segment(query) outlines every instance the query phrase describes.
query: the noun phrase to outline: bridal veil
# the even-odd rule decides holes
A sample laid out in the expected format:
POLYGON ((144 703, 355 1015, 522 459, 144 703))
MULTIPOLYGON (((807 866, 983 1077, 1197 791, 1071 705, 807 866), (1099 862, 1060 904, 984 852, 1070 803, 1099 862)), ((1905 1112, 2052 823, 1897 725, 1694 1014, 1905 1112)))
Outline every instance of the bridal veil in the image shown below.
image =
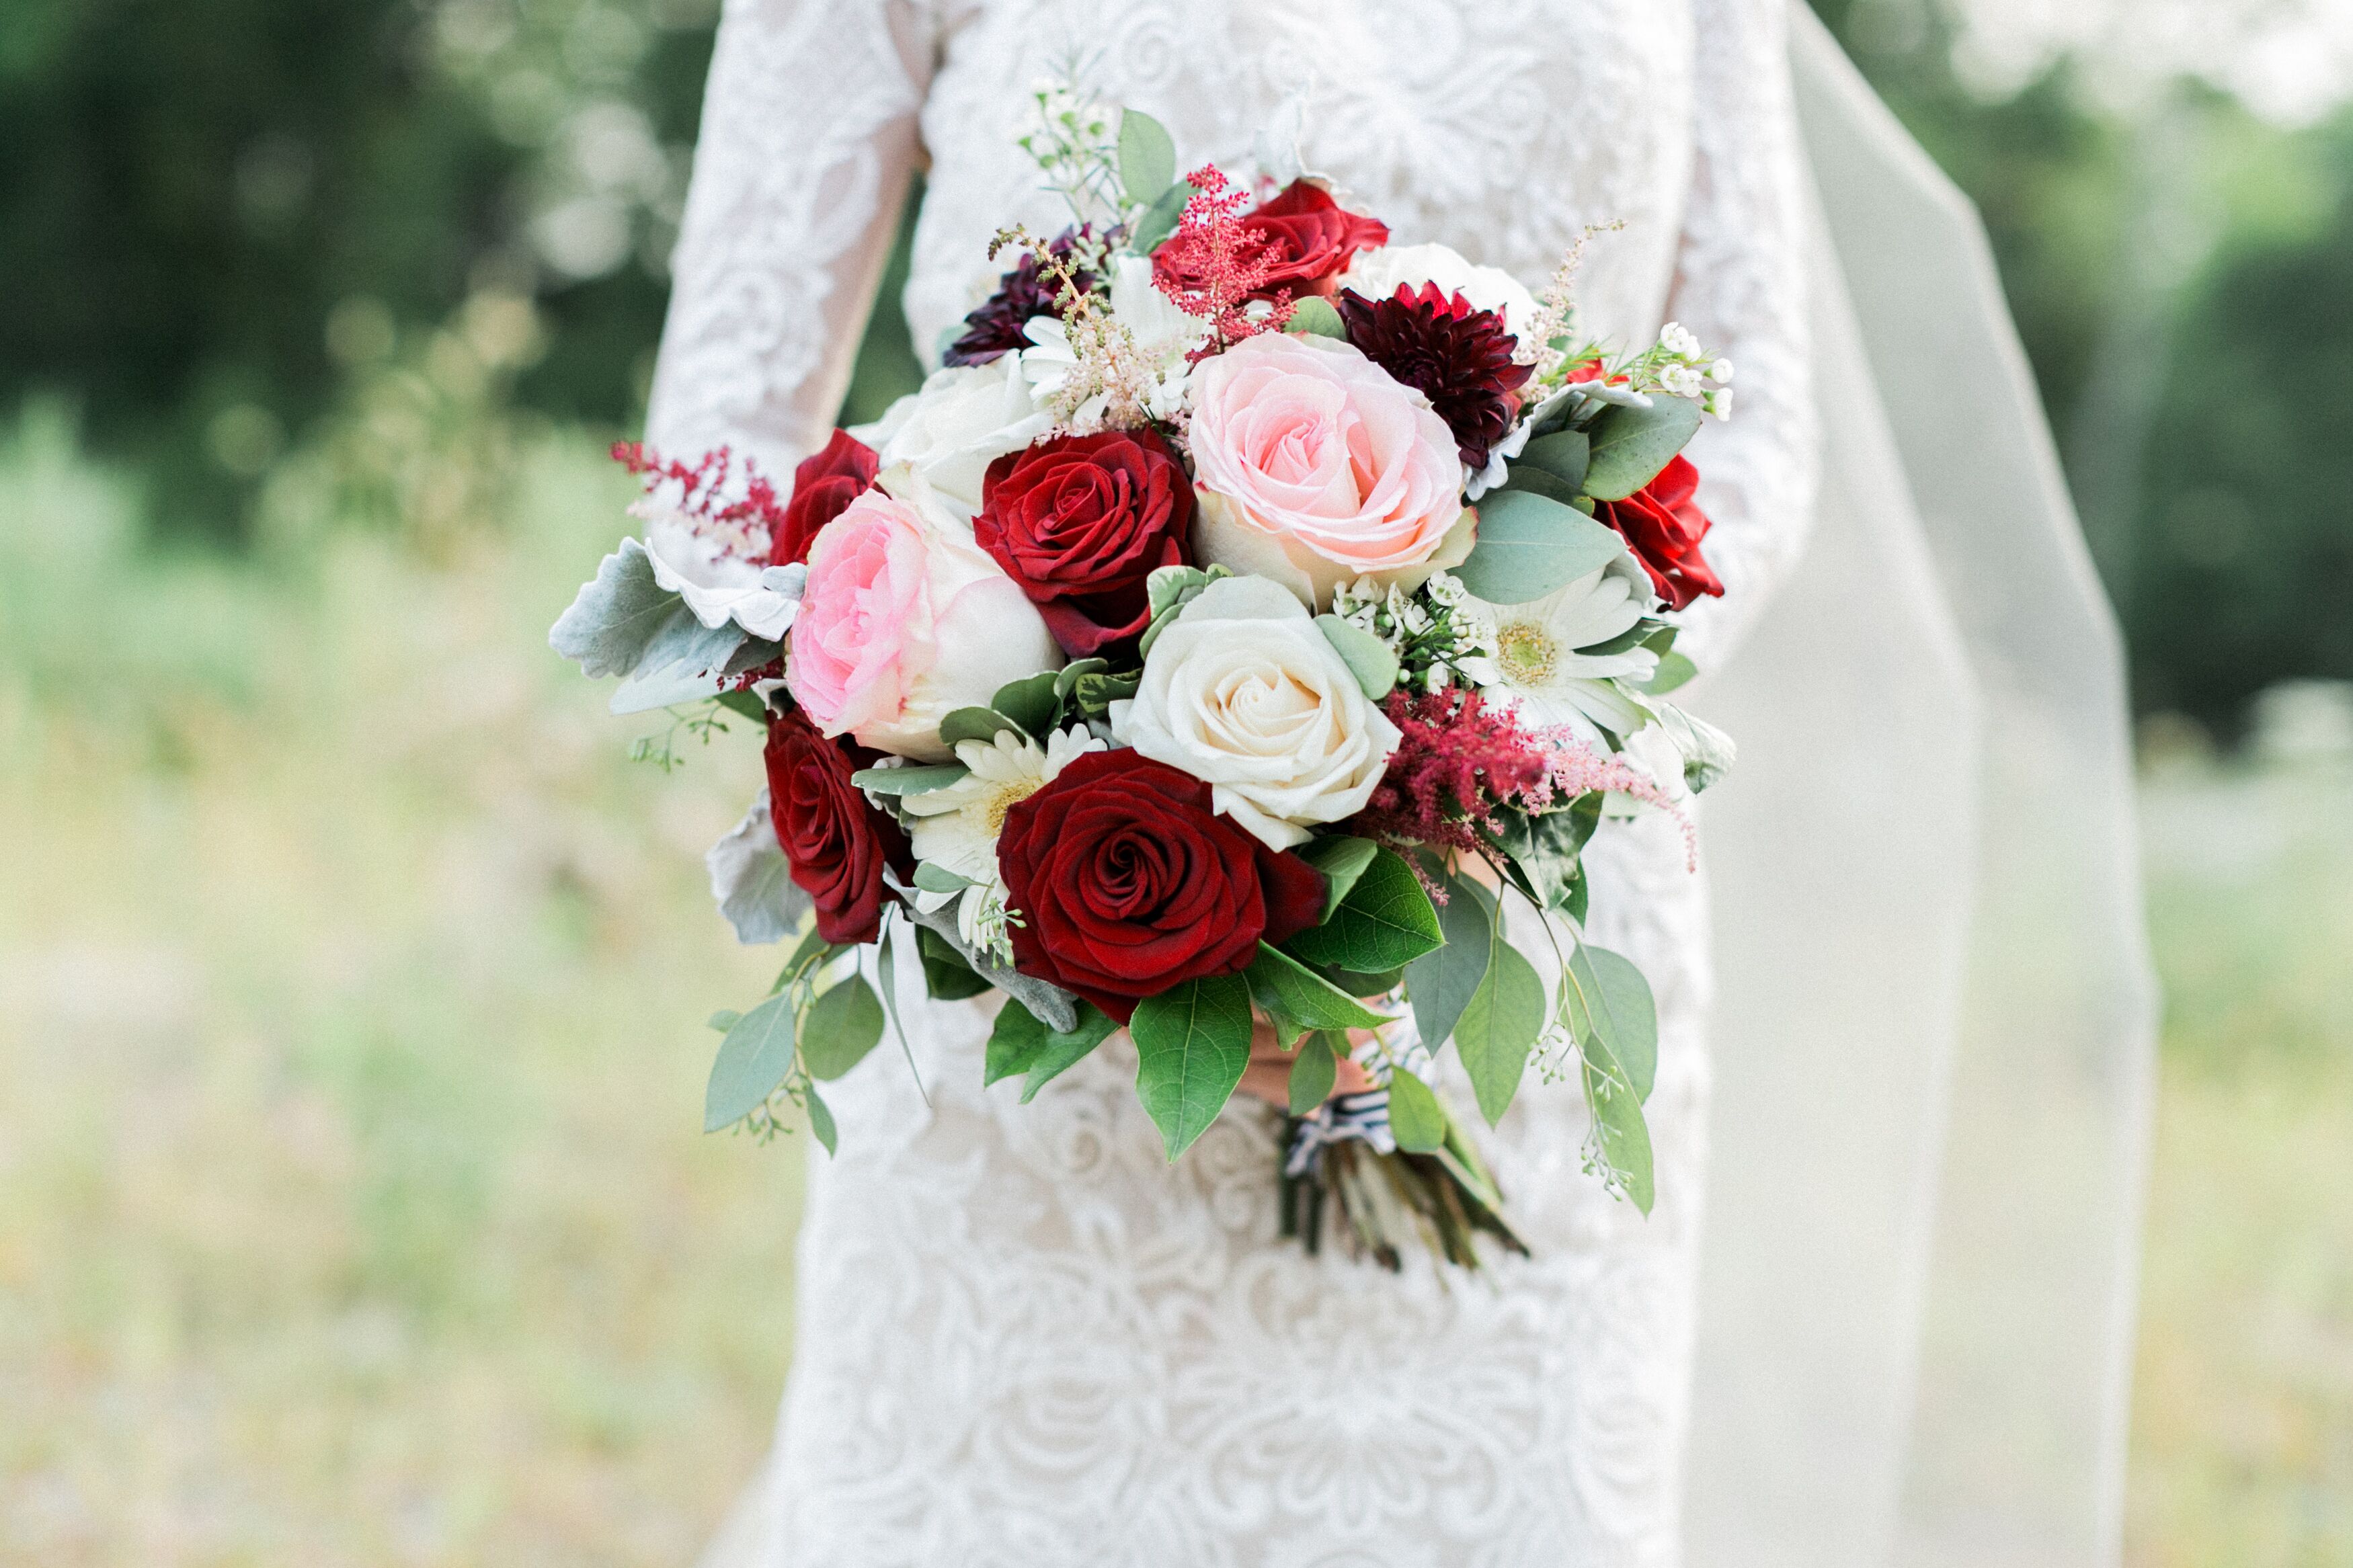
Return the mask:
POLYGON ((1707 832, 1717 931, 1716 1083, 1686 1520, 1693 1568, 2104 1568, 2117 1562, 2139 1206, 2152 1077, 2154 990, 2143 944, 2122 656, 1976 216, 1880 102, 1803 5, 1792 5, 1796 94, 1819 200, 1813 243, 1823 475, 1820 520, 1807 555, 1729 670, 1694 703, 1741 740, 1736 781, 1709 802, 1707 832))

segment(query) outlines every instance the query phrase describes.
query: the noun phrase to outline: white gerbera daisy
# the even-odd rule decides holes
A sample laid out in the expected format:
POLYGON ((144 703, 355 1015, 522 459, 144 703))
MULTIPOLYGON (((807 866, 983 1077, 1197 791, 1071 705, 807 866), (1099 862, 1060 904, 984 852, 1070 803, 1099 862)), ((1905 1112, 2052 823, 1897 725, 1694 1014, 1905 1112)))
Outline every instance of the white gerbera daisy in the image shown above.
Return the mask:
POLYGON ((1074 726, 1051 735, 1044 748, 1018 731, 1003 730, 987 741, 967 740, 955 746, 955 756, 970 770, 963 779, 938 790, 902 797, 902 805, 912 817, 911 838, 916 858, 970 883, 959 892, 918 892, 918 902, 927 912, 957 899, 959 931, 968 944, 1009 957, 1004 946, 1006 889, 997 864, 997 846, 1008 812, 1054 779, 1076 757, 1107 748, 1082 727, 1074 726))
POLYGON ((1658 656, 1640 645, 1606 653, 1590 651, 1620 639, 1657 606, 1647 575, 1630 557, 1623 557, 1535 601, 1508 605, 1468 599, 1493 625, 1492 656, 1479 661, 1475 675, 1493 689, 1509 693, 1515 705, 1535 722, 1568 727, 1589 736, 1597 728, 1623 737, 1650 721, 1647 710, 1617 684, 1620 678, 1639 686, 1656 674, 1658 656))

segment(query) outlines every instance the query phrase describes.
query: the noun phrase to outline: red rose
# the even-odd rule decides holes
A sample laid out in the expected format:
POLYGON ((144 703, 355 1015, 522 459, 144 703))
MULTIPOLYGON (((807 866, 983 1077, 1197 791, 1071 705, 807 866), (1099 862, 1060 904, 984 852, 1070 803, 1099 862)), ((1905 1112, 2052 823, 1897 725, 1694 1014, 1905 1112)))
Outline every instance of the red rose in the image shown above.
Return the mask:
POLYGON ((1626 500, 1595 502, 1595 517, 1622 535, 1669 609, 1681 610, 1700 595, 1721 596, 1725 588, 1700 553, 1700 543, 1713 524, 1694 500, 1699 475, 1687 458, 1677 455, 1648 486, 1626 500))
POLYGON ((1077 757, 1055 780, 1008 811, 997 848, 1010 906, 1024 917, 1009 932, 1019 971, 1071 990, 1125 1024, 1139 1001, 1190 979, 1240 973, 1254 960, 1261 939, 1276 943, 1319 921, 1324 892, 1323 877, 1294 854, 1275 852, 1212 811, 1210 786, 1129 749, 1077 757))
POLYGON ((846 743, 824 737, 805 715, 795 710, 771 719, 765 757, 773 824, 795 883, 810 895, 817 910, 817 930, 828 943, 860 943, 877 941, 885 890, 882 875, 885 864, 906 865, 908 845, 896 823, 871 806, 850 779, 860 763, 846 743))
POLYGON ((1056 437, 992 461, 985 476, 982 510, 973 522, 976 540, 1035 603, 1059 645, 1073 658, 1085 658, 1139 637, 1151 618, 1145 581, 1152 570, 1184 563, 1181 547, 1193 510, 1193 490, 1179 462, 1155 435, 1109 432, 1082 437, 1056 437))
MULTIPOLYGON (((1359 250, 1386 245, 1389 231, 1381 221, 1341 209, 1328 192, 1303 178, 1242 216, 1240 222, 1255 244, 1235 260, 1240 266, 1261 260, 1271 267, 1255 298, 1270 298, 1286 289, 1295 298, 1307 294, 1333 295, 1338 278, 1359 250)), ((1200 290, 1208 280, 1166 252, 1155 255, 1155 268, 1169 283, 1188 290, 1200 290)))
POLYGON ((797 466, 792 494, 772 532, 771 565, 805 563, 816 534, 874 481, 880 466, 876 452, 839 428, 823 449, 797 466))

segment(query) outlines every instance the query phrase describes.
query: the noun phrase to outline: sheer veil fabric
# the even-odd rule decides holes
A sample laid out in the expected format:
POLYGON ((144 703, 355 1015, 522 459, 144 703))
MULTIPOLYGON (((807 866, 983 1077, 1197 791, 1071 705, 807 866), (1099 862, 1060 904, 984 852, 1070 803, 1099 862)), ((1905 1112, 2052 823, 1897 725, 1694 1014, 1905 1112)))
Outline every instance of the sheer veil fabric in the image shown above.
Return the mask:
POLYGON ((2117 1562, 2141 1183, 2153 1077, 2155 993, 2142 931, 2122 657, 1975 214, 1881 104, 1804 5, 1793 6, 1791 38, 1799 114, 1818 197, 1811 254, 1824 480, 1815 538, 1742 656, 1704 694, 1704 710, 1741 739, 1739 786, 1712 799, 1708 829, 1717 946, 1716 1058, 1687 1518, 1690 1562, 1713 1567, 2091 1568, 2117 1562))

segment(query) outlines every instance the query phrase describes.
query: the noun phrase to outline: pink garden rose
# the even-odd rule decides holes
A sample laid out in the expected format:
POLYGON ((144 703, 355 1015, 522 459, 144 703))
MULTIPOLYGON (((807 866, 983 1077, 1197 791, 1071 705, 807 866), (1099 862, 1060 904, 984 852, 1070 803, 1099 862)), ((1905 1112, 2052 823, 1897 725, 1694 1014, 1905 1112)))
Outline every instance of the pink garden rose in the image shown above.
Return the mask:
POLYGON ((808 579, 789 645, 786 682, 790 694, 826 736, 850 735, 865 746, 926 762, 949 762, 954 754, 938 738, 940 721, 956 708, 985 705, 1008 682, 1062 665, 1064 658, 1026 595, 974 541, 970 529, 939 507, 924 507, 887 493, 897 479, 921 495, 921 483, 899 470, 883 474, 883 488, 862 493, 818 532, 809 552, 808 579))
POLYGON ((1280 581, 1315 611, 1327 606, 1335 585, 1366 576, 1411 587, 1468 557, 1476 519, 1461 501, 1462 473, 1454 437, 1423 395, 1401 384, 1349 343, 1328 338, 1265 332, 1205 362, 1194 374, 1190 441, 1199 492, 1194 539, 1198 561, 1280 581))

